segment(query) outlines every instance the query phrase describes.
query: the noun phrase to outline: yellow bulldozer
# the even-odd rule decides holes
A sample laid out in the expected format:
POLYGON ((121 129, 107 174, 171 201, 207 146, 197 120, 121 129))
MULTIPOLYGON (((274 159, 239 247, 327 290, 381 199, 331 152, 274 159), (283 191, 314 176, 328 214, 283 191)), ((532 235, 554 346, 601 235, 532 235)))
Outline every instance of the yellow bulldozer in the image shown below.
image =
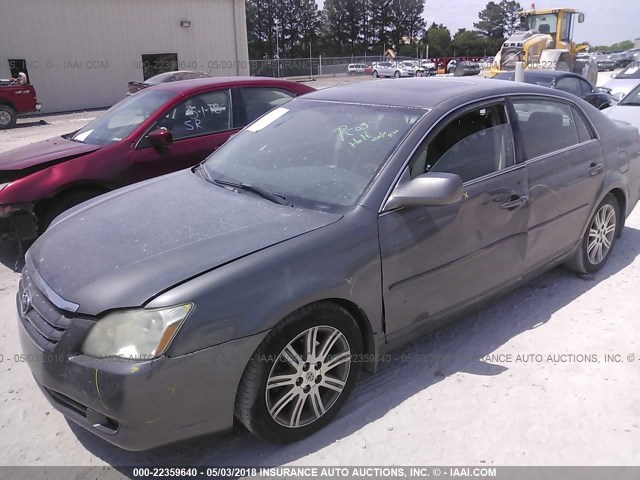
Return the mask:
POLYGON ((523 11, 520 15, 520 24, 518 30, 507 39, 496 56, 490 72, 495 75, 501 72, 515 70, 517 62, 523 62, 526 69, 546 69, 568 71, 580 74, 595 84, 597 79, 598 70, 595 60, 588 56, 578 56, 589 49, 587 44, 576 45, 573 41, 573 32, 576 23, 584 23, 584 14, 573 9, 563 8, 523 11))

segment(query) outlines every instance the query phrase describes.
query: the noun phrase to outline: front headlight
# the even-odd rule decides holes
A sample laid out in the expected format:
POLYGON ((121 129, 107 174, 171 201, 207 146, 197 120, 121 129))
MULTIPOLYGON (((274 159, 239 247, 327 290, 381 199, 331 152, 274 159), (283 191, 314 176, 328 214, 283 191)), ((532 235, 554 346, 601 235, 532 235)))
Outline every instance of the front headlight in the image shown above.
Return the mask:
POLYGON ((92 328, 83 345, 82 352, 87 355, 94 357, 120 357, 134 359, 148 359, 160 357, 166 350, 192 308, 190 304, 180 306, 153 310, 139 309, 115 312, 98 321, 92 328))

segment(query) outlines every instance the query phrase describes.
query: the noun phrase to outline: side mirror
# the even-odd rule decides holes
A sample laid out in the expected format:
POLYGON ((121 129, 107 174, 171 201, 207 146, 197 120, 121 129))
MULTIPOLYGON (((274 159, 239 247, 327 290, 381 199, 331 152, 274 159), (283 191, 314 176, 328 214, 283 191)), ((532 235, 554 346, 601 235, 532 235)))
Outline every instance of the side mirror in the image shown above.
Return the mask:
POLYGON ((149 143, 155 147, 167 146, 173 143, 173 137, 171 131, 163 127, 162 128, 158 128, 150 132, 147 136, 149 143))
POLYGON ((618 92, 612 95, 612 99, 616 101, 617 102, 621 101, 624 97, 624 93, 620 92, 618 92))
POLYGON ((453 204, 461 200, 463 193, 463 181, 458 175, 447 173, 428 173, 419 176, 406 183, 398 185, 386 203, 385 210, 390 210, 402 207, 415 206, 441 206, 453 204))
POLYGON ((585 17, 584 13, 579 13, 578 16, 578 23, 584 23, 585 19, 585 17))

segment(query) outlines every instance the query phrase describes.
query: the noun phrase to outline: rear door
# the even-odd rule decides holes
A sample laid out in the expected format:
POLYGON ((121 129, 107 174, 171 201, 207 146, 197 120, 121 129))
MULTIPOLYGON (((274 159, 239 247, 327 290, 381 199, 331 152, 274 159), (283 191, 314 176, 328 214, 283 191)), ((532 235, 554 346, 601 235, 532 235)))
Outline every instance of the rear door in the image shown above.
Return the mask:
POLYGON ((579 240, 591 209, 601 187, 604 177, 603 170, 604 162, 601 149, 594 132, 579 108, 569 102, 544 98, 513 98, 513 105, 519 148, 526 167, 529 184, 529 214, 527 256, 525 265, 527 269, 535 268, 570 250, 579 240))
POLYGON ((379 217, 379 236, 382 259, 383 289, 388 334, 401 335, 430 320, 433 316, 479 298, 498 287, 508 283, 521 274, 525 257, 528 215, 526 206, 527 180, 524 166, 515 163, 512 131, 503 100, 468 107, 444 121, 417 150, 401 182, 425 173, 445 172, 458 174, 464 180, 464 193, 462 202, 448 206, 403 208, 381 213, 379 217))

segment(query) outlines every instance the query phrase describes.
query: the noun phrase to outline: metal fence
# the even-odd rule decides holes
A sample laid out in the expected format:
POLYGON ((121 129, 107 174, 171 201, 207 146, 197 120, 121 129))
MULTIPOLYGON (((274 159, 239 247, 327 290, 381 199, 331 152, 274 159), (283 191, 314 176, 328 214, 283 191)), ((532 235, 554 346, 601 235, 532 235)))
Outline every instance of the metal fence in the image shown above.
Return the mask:
MULTIPOLYGON (((349 64, 365 64, 369 66, 373 63, 388 60, 385 56, 361 56, 339 57, 320 57, 284 59, 263 59, 250 61, 250 75, 255 76, 278 77, 301 77, 334 76, 347 74, 347 68, 349 64)), ((479 61, 478 57, 443 57, 429 59, 435 63, 437 68, 444 68, 451 59, 479 61)), ((392 61, 416 60, 416 58, 396 56, 392 61)))

